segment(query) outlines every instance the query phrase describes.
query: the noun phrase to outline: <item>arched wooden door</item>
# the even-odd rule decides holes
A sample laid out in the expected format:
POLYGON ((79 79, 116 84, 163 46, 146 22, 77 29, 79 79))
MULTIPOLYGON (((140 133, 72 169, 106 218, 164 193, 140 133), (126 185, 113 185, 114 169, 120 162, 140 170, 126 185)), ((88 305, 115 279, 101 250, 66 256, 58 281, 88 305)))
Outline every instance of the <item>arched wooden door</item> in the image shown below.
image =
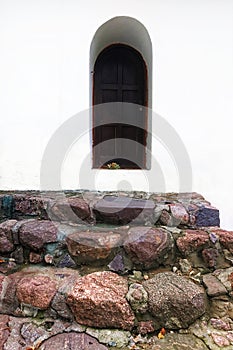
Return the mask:
POLYGON ((147 75, 144 61, 140 53, 131 47, 117 44, 109 47, 101 52, 96 61, 94 69, 94 96, 93 105, 101 105, 101 107, 94 109, 93 118, 93 166, 98 168, 103 167, 108 163, 115 162, 119 164, 121 168, 125 169, 136 168, 145 168, 146 122, 145 109, 138 106, 146 106, 147 102, 147 75), (120 102, 119 104, 103 105, 110 102, 120 102), (122 104, 121 102, 135 104, 133 105, 122 104), (105 143, 103 142, 111 140, 111 142, 105 143), (115 141, 120 139, 117 143, 115 141), (131 140, 132 142, 126 141, 131 140))

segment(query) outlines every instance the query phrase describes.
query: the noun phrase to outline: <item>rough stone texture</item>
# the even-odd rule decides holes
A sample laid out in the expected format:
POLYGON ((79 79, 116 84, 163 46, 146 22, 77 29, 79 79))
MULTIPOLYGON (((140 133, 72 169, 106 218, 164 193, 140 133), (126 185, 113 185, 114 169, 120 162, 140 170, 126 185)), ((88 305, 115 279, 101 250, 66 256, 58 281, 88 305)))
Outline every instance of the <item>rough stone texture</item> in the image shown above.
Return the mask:
POLYGON ((65 319, 73 319, 73 316, 68 306, 67 307, 66 299, 65 295, 61 293, 57 293, 53 299, 52 302, 51 307, 56 311, 58 315, 65 319))
POLYGON ((39 309, 47 309, 49 306, 55 294, 57 289, 56 282, 52 280, 49 276, 33 275, 35 276, 25 277, 18 282, 16 294, 19 301, 21 303, 30 305, 39 309))
POLYGON ((169 259, 173 256, 172 252, 173 244, 170 232, 160 228, 142 227, 134 227, 129 230, 128 235, 124 243, 124 248, 128 255, 131 259, 133 263, 147 269, 158 266, 160 262, 166 260, 166 254, 169 259))
POLYGON ((170 227, 175 226, 177 225, 175 224, 171 214, 166 210, 162 210, 161 214, 159 218, 159 223, 162 225, 170 227))
POLYGON ((179 237, 176 242, 178 247, 180 251, 184 256, 188 256, 191 252, 198 251, 206 247, 209 243, 209 236, 207 232, 200 230, 192 230, 188 229, 184 231, 183 230, 184 236, 179 237))
POLYGON ((144 335, 148 334, 149 333, 153 333, 155 330, 155 328, 153 324, 153 321, 141 321, 140 323, 139 321, 138 327, 137 329, 139 334, 144 335))
POLYGON ((60 273, 61 281, 60 281, 58 290, 52 301, 51 306, 57 313, 60 316, 65 319, 73 319, 73 315, 72 315, 71 311, 66 302, 67 294, 72 288, 78 278, 80 278, 79 272, 76 270, 60 269, 59 268, 60 273))
POLYGON ((151 346, 151 350, 209 350, 209 348, 205 345, 203 341, 191 334, 182 334, 173 333, 169 334, 166 334, 165 338, 161 340, 157 338, 153 338, 152 341, 154 345, 151 346))
POLYGON ((46 333, 44 328, 42 327, 38 327, 38 325, 34 324, 31 322, 27 322, 23 323, 21 328, 20 331, 21 336, 24 338, 26 343, 28 344, 32 344, 36 342, 38 338, 41 338, 46 335, 44 334, 46 333))
POLYGON ((126 297, 130 304, 132 308, 136 313, 140 313, 143 314, 148 311, 148 294, 147 292, 141 284, 137 283, 134 283, 130 285, 127 295, 126 296, 126 297))
POLYGON ((219 210, 214 207, 210 205, 206 204, 207 205, 199 206, 198 209, 193 212, 192 213, 192 214, 195 218, 195 225, 199 227, 218 226, 220 225, 219 212, 219 210))
POLYGON ((143 282, 143 286, 147 291, 149 295, 149 309, 160 327, 164 327, 170 329, 177 329, 186 328, 198 318, 205 313, 205 305, 204 290, 192 282, 183 277, 177 275, 171 272, 166 272, 164 273, 159 273, 147 281, 143 282))
MULTIPOLYGON (((78 206, 85 196, 88 215, 83 219, 77 216, 71 208, 74 218, 63 224, 59 223, 59 231, 54 242, 45 241, 41 242, 41 235, 34 234, 35 240, 39 240, 39 247, 29 245, 33 240, 21 240, 21 230, 34 221, 36 226, 44 222, 36 219, 47 219, 46 206, 54 208, 58 216, 52 216, 58 221, 67 221, 66 212, 70 208, 60 201, 57 207, 54 199, 58 196, 52 192, 47 194, 43 204, 39 192, 12 193, 8 192, 0 193, 0 312, 8 315, 0 315, 0 348, 5 341, 4 350, 14 350, 39 349, 39 343, 60 334, 85 332, 93 336, 110 348, 117 346, 154 350, 202 349, 205 343, 208 349, 215 350, 220 349, 233 350, 233 232, 206 225, 218 224, 218 211, 214 208, 198 194, 151 194, 143 192, 94 192, 72 191, 66 194, 74 200, 73 207, 78 206), (123 247, 129 229, 137 230, 137 220, 145 224, 144 229, 148 229, 156 222, 157 227, 162 223, 170 227, 160 228, 171 237, 171 249, 165 250, 155 260, 151 270, 146 272, 143 264, 132 263, 129 255, 123 247), (160 294, 162 281, 154 285, 153 292, 160 296, 155 299, 162 305, 156 316, 152 315, 151 300, 144 284, 157 273, 168 269, 173 270, 179 279, 181 274, 185 274, 193 286, 199 289, 198 284, 205 286, 208 299, 208 308, 204 318, 200 317, 187 329, 180 329, 179 333, 170 333, 161 317, 173 328, 179 328, 181 321, 177 318, 178 308, 182 313, 182 321, 196 313, 196 298, 192 299, 192 292, 185 293, 178 283, 165 282, 163 299, 160 294), (134 219, 130 218, 132 226, 114 228, 104 224, 95 226, 89 224, 96 222, 92 209, 106 193, 113 196, 125 197, 124 201, 138 204, 149 199, 156 205, 151 215, 147 212, 134 219), (89 229, 98 242, 96 232, 108 232, 103 236, 106 244, 108 234, 118 234, 124 240, 110 249, 110 253, 106 258, 88 261, 83 264, 78 263, 80 250, 76 250, 77 256, 73 256, 67 251, 66 236, 78 231, 82 232, 89 229), (119 298, 118 293, 123 289, 114 273, 114 288, 107 278, 103 278, 105 285, 90 281, 86 292, 86 284, 79 286, 79 308, 83 322, 87 324, 84 314, 88 314, 88 319, 92 320, 92 327, 101 327, 107 317, 108 328, 87 328, 74 320, 76 313, 68 306, 67 299, 80 278, 78 271, 83 275, 97 270, 95 262, 108 265, 109 269, 125 275, 124 280, 130 285, 125 290, 125 295, 119 298), (24 278, 34 278, 35 274, 48 278, 56 283, 56 290, 47 309, 38 310, 37 306, 19 302, 17 298, 17 287, 24 278), (162 327, 167 328, 164 339, 153 338, 156 343, 144 344, 143 341, 149 341, 150 337, 142 337, 155 330, 157 335, 162 327), (117 322, 111 320, 114 309, 114 315, 118 313, 117 322), (174 247, 173 240, 178 242, 179 251, 174 247), (34 263, 27 267, 22 269, 23 263, 34 263), (117 324, 118 329, 112 329, 112 323, 117 324), (176 299, 176 304, 172 302, 171 293, 176 299), (75 267, 76 270, 56 267, 75 267), (10 229, 6 227, 10 222, 14 223, 10 229), (172 316, 167 315, 169 309, 173 312, 172 316), (45 260, 52 266, 45 267, 45 260), (168 298, 166 292, 173 289, 168 298), (120 328, 132 330, 132 334, 120 328), (21 221, 8 220, 17 218, 21 221), (102 298, 101 292, 107 299, 102 298), (136 317, 134 321, 133 309, 136 317)), ((117 213, 116 221, 109 212, 110 222, 119 225, 128 221, 127 214, 132 215, 134 207, 132 211, 117 213)), ((202 300, 197 291, 197 298, 202 304, 202 300)), ((149 240, 148 244, 153 251, 153 245, 149 240)), ((109 248, 110 243, 102 247, 109 248)), ((26 294, 32 294, 29 288, 26 294)), ((155 247, 158 242, 154 239, 155 247)))
POLYGON ((54 220, 55 219, 62 221, 67 221, 78 222, 83 221, 88 222, 92 221, 90 208, 88 204, 84 199, 77 197, 74 196, 63 200, 59 200, 52 204, 50 210, 50 214, 54 220))
POLYGON ((7 193, 0 196, 0 220, 9 218, 8 219, 12 218, 13 209, 14 199, 13 195, 11 194, 7 194, 7 193))
POLYGON ((41 347, 40 345, 40 350, 56 350, 60 349, 69 350, 107 350, 107 347, 101 344, 94 338, 84 333, 79 333, 71 332, 69 333, 59 334, 55 336, 54 336, 42 343, 41 347))
POLYGON ((109 269, 114 272, 116 272, 120 274, 126 271, 126 267, 125 265, 123 256, 121 254, 117 254, 114 258, 108 265, 109 269))
POLYGON ((211 301, 210 306, 211 306, 210 310, 211 312, 211 316, 215 318, 220 318, 229 317, 233 319, 233 305, 227 296, 218 296, 220 297, 212 298, 211 301))
POLYGON ((128 330, 132 329, 135 317, 130 307, 125 298, 128 289, 126 280, 114 273, 105 271, 103 272, 99 272, 93 273, 78 279, 72 291, 68 295, 67 301, 75 317, 77 322, 87 325, 91 327, 106 328, 110 327, 128 330))
POLYGON ((154 216, 155 204, 153 201, 149 200, 136 199, 128 197, 122 196, 106 196, 100 200, 94 205, 93 210, 96 216, 96 220, 102 222, 113 224, 127 224, 131 222, 140 223, 150 222, 153 223, 154 221, 154 216))
POLYGON ((120 234, 112 232, 111 231, 107 232, 88 231, 86 232, 78 232, 70 234, 66 239, 68 250, 71 255, 76 257, 77 262, 82 263, 86 263, 95 262, 107 259, 115 248, 121 245, 122 239, 120 234))
POLYGON ((29 257, 29 259, 30 263, 37 264, 37 263, 41 263, 43 261, 43 257, 42 254, 41 254, 34 252, 30 252, 29 257))
POLYGON ((42 248, 45 244, 58 241, 57 240, 57 229, 52 222, 45 220, 37 221, 39 220, 28 220, 30 221, 26 222, 20 227, 19 231, 19 235, 21 244, 25 245, 30 248, 34 250, 38 250, 42 248))
POLYGON ((211 274, 207 274, 203 276, 203 282, 207 289, 207 294, 212 297, 217 297, 215 296, 223 295, 227 294, 227 290, 223 284, 214 276, 211 274))
MULTIPOLYGON (((9 317, 9 322, 8 322, 10 333, 6 343, 5 342, 4 350, 41 350, 39 346, 41 343, 47 339, 63 332, 77 332, 79 333, 84 331, 83 327, 74 322, 74 323, 62 320, 47 318, 40 319, 36 319, 21 317, 9 317)), ((63 349, 58 346, 57 350, 63 349)))
POLYGON ((8 276, 2 277, 4 276, 0 276, 0 307, 1 313, 7 314, 11 315, 14 314, 18 306, 18 302, 16 298, 16 288, 19 281, 22 277, 23 276, 19 273, 15 273, 8 276))
POLYGON ((227 329, 223 330, 225 322, 221 319, 215 320, 214 324, 212 324, 212 319, 208 323, 205 321, 199 320, 189 328, 189 332, 193 333, 195 336, 203 340, 203 341, 209 349, 213 350, 217 350, 223 348, 225 349, 223 350, 232 350, 233 342, 233 333, 232 331, 227 329), (215 325, 217 325, 217 328, 215 328, 215 325))
POLYGON ((216 329, 227 331, 229 331, 233 329, 232 325, 229 321, 233 322, 229 319, 225 319, 227 320, 215 318, 211 318, 210 321, 211 325, 216 329))
POLYGON ((14 217, 18 218, 19 217, 25 216, 38 217, 41 219, 48 219, 48 216, 46 211, 48 207, 49 202, 49 198, 43 198, 39 196, 28 195, 20 194, 15 194, 14 197, 14 217))
POLYGON ((217 249, 213 248, 205 248, 207 249, 203 249, 202 253, 202 257, 207 267, 213 268, 216 267, 217 263, 217 261, 219 254, 217 249))
POLYGON ((169 205, 171 214, 171 222, 169 226, 173 226, 186 225, 189 223, 189 215, 184 207, 181 203, 174 203, 169 205))
POLYGON ((130 331, 126 331, 111 329, 103 329, 103 330, 91 328, 86 328, 86 333, 92 336, 97 339, 98 339, 98 341, 111 347, 113 346, 119 348, 125 347, 128 345, 131 335, 130 331))
POLYGON ((212 229, 212 233, 213 231, 219 238, 220 243, 223 247, 227 249, 233 254, 233 231, 228 231, 220 229, 212 229))
POLYGON ((225 347, 230 345, 230 341, 226 338, 220 334, 216 333, 212 333, 211 335, 215 344, 220 347, 220 348, 225 347))
POLYGON ((7 315, 0 315, 0 350, 3 350, 3 347, 8 337, 10 332, 9 331, 8 323, 9 321, 9 316, 7 315))
POLYGON ((12 230, 17 221, 15 220, 8 220, 0 224, 0 253, 6 253, 11 252, 14 250, 14 246, 12 230))
POLYGON ((76 264, 75 262, 67 252, 66 254, 62 256, 60 260, 57 262, 56 266, 62 268, 66 267, 73 268, 77 265, 76 264))
POLYGON ((233 267, 229 267, 231 268, 215 270, 213 274, 217 277, 230 293, 233 289, 232 283, 233 267))

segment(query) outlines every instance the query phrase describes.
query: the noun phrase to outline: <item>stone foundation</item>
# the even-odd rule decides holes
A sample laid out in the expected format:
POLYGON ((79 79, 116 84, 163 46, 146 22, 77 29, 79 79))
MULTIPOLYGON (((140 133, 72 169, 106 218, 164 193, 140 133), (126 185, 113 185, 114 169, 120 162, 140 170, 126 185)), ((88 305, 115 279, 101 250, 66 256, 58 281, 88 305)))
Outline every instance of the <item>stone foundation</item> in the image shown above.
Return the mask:
POLYGON ((31 349, 58 349, 56 344, 69 344, 69 349, 77 349, 77 343, 83 350, 88 343, 90 349, 100 350, 119 347, 126 349, 174 349, 175 344, 190 343, 190 349, 233 349, 233 232, 220 229, 219 211, 197 193, 164 194, 137 192, 111 192, 67 191, 64 195, 53 192, 41 193, 35 192, 0 192, 0 349, 22 350, 31 349))

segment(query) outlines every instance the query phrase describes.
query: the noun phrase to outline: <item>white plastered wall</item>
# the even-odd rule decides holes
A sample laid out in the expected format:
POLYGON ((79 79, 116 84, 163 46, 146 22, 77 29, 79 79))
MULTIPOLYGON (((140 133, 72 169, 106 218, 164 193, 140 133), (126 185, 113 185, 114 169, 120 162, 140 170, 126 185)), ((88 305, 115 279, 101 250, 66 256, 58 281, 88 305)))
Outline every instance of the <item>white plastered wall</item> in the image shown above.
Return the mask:
MULTIPOLYGON (((233 164, 231 154, 233 150, 232 129, 233 103, 233 2, 229 0, 148 0, 144 1, 132 0, 114 2, 103 0, 96 1, 92 0, 81 1, 69 0, 20 0, 0 0, 0 97, 1 132, 0 143, 0 189, 39 189, 41 160, 46 146, 56 130, 73 115, 89 108, 89 68, 90 46, 95 32, 105 22, 116 16, 128 16, 139 20, 147 29, 151 39, 153 48, 153 110, 165 119, 176 131, 184 143, 192 164, 193 176, 193 190, 201 193, 220 209, 222 226, 233 230, 232 199, 232 182, 233 164)), ((132 173, 117 174, 93 175, 94 186, 101 188, 136 187, 147 190, 147 175, 137 176, 132 173)), ((172 157, 161 142, 154 140, 152 149, 166 179, 166 191, 177 191, 177 172, 172 157)), ((74 165, 71 151, 64 163, 64 172, 62 181, 65 187, 75 188, 84 153, 90 149, 89 135, 82 142, 78 149, 72 147, 76 161, 74 165)), ((152 168, 155 184, 158 175, 152 168)))

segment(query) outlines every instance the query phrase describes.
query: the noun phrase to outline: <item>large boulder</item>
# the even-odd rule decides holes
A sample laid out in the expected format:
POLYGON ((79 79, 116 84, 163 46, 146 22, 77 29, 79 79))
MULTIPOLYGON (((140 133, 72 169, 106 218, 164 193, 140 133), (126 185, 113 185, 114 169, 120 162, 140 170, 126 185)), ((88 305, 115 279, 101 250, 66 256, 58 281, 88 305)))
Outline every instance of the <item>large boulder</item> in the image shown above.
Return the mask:
POLYGON ((105 271, 103 272, 96 272, 85 276, 77 280, 71 292, 68 293, 67 301, 75 317, 77 322, 91 327, 104 328, 118 328, 127 330, 131 330, 134 325, 135 316, 125 297, 128 290, 128 285, 126 280, 114 273, 105 271))
POLYGON ((124 243, 124 248, 133 263, 138 266, 147 269, 158 266, 160 264, 166 262, 167 258, 171 259, 173 255, 172 252, 173 244, 173 240, 170 233, 164 229, 160 228, 144 227, 132 227, 129 231, 126 239, 124 243))
POLYGON ((149 309, 159 327, 164 327, 168 329, 179 329, 186 328, 205 313, 205 294, 204 289, 182 276, 178 276, 174 273, 170 272, 165 272, 163 273, 159 273, 152 278, 144 282, 143 285, 149 296, 149 309))

